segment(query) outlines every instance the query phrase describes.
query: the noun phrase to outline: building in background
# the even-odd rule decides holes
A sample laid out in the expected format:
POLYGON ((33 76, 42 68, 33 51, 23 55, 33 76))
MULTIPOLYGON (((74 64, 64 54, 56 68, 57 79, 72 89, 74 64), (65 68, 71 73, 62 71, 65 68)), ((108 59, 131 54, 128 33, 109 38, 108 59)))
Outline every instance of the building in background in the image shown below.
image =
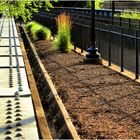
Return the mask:
MULTIPOLYGON (((123 0, 125 1, 120 0, 122 1, 118 0, 115 0, 115 9, 124 10, 139 10, 140 12, 140 1, 135 1, 133 0, 134 1, 129 1, 123 0)), ((110 1, 105 1, 103 4, 103 8, 106 9, 112 9, 112 2, 110 1)))

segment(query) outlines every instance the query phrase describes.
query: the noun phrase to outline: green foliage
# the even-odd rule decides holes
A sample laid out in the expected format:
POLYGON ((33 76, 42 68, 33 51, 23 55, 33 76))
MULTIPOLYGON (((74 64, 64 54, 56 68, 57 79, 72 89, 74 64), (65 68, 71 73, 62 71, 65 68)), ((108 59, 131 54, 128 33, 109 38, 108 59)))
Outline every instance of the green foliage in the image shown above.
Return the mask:
POLYGON ((51 33, 50 29, 47 28, 36 22, 32 21, 33 22, 29 22, 25 27, 26 31, 31 33, 33 37, 34 40, 38 40, 39 38, 39 40, 44 39, 50 39, 51 35, 51 33))
POLYGON ((35 25, 34 23, 31 29, 31 33, 33 34, 34 40, 36 38, 35 33, 36 31, 42 27, 39 23, 35 22, 34 21, 35 25))
MULTIPOLYGON (((98 9, 96 10, 101 9, 102 9, 102 3, 105 1, 103 0, 95 0, 95 9, 98 9)), ((91 0, 87 0, 86 4, 86 8, 91 8, 92 7, 91 0)))
MULTIPOLYGON (((0 0, 0 13, 3 13, 9 16, 15 16, 13 17, 17 18, 21 17, 22 18, 25 23, 26 21, 31 19, 31 13, 34 12, 38 12, 38 8, 41 8, 43 6, 43 2, 40 0, 0 0)), ((48 9, 53 7, 50 1, 49 0, 45 0, 45 4, 47 11, 48 9)))
POLYGON ((25 27, 25 28, 27 32, 31 32, 31 29, 36 23, 32 21, 33 22, 29 22, 25 27))
POLYGON ((103 0, 95 0, 95 9, 97 9, 98 10, 103 8, 102 3, 105 1, 103 0))
POLYGON ((50 39, 51 35, 51 31, 47 28, 42 26, 42 27, 36 30, 35 33, 35 37, 40 40, 49 39, 50 39))
POLYGON ((138 19, 140 19, 140 12, 138 11, 129 11, 125 10, 127 11, 121 12, 121 14, 117 14, 114 16, 125 18, 138 19))
POLYGON ((87 0, 85 8, 86 7, 87 8, 91 8, 92 4, 91 5, 91 0, 87 0))
POLYGON ((69 52, 71 51, 73 46, 72 47, 71 38, 70 30, 71 28, 71 21, 69 16, 64 13, 63 13, 59 15, 56 20, 58 28, 58 33, 57 33, 55 41, 54 46, 60 50, 62 52, 69 52))

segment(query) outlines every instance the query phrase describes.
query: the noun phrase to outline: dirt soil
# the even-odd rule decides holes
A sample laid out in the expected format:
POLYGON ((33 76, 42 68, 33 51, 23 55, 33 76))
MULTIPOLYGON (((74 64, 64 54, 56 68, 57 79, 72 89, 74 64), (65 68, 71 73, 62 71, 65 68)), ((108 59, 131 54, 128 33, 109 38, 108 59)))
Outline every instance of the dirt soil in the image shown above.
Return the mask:
POLYGON ((85 64, 83 62, 83 56, 80 55, 74 52, 67 54, 56 51, 52 52, 48 50, 52 45, 52 41, 35 41, 34 44, 45 67, 51 77, 54 84, 66 108, 79 135, 83 139, 94 139, 92 138, 105 139, 140 139, 140 86, 133 81, 129 79, 124 77, 117 73, 101 65, 85 64))

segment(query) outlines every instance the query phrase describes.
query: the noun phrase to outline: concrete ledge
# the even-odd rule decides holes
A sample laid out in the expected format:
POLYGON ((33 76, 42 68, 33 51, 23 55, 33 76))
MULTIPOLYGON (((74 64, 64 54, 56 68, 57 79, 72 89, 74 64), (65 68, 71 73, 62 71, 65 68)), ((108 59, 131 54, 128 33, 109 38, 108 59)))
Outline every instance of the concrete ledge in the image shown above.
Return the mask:
POLYGON ((24 46, 23 42, 21 42, 21 48, 23 55, 25 65, 28 79, 31 92, 32 92, 32 97, 34 106, 37 119, 39 131, 42 139, 52 139, 51 133, 49 129, 48 124, 46 120, 45 113, 44 113, 40 98, 38 92, 35 81, 31 68, 29 62, 24 46))

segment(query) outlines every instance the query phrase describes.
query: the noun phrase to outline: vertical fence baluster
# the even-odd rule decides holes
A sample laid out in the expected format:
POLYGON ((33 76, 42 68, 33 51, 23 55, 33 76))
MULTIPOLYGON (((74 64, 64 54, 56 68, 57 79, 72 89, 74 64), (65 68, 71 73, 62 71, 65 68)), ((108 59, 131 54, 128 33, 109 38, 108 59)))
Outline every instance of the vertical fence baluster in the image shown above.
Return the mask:
POLYGON ((122 25, 122 17, 120 17, 120 28, 122 25))
POLYGON ((135 33, 136 31, 135 36, 135 41, 136 55, 136 67, 135 78, 138 79, 139 77, 139 54, 138 50, 139 52, 138 45, 138 33, 136 29, 135 33))
POLYGON ((98 36, 98 50, 100 54, 100 31, 98 27, 97 26, 98 36))
POLYGON ((123 62, 124 54, 123 49, 124 51, 123 44, 123 27, 121 27, 121 72, 125 71, 124 70, 123 66, 124 66, 123 62))
POLYGON ((140 19, 139 21, 139 31, 140 29, 140 19))
POLYGON ((105 24, 107 24, 107 14, 105 17, 105 24))
MULTIPOLYGON (((77 18, 78 18, 77 13, 75 17, 73 16, 73 14, 71 16, 73 20, 73 22, 72 23, 74 24, 72 26, 74 26, 74 50, 76 50, 77 47, 76 46, 80 47, 77 44, 75 40, 76 37, 75 35, 76 33, 75 33, 76 31, 75 32, 76 29, 75 26, 78 26, 76 25, 78 22, 77 22, 77 18), (74 17, 75 19, 73 19, 74 17), (76 24, 75 24, 76 23, 76 24), (74 25, 75 25, 75 26, 74 25)), ((78 44, 79 44, 79 43, 78 44)))
POLYGON ((108 26, 109 28, 108 32, 109 36, 108 34, 109 44, 109 58, 108 65, 111 66, 111 39, 110 34, 111 34, 110 30, 110 26, 108 26))
POLYGON ((77 44, 75 40, 77 40, 74 38, 76 38, 75 34, 76 30, 75 32, 76 28, 74 27, 76 26, 75 22, 72 22, 73 30, 72 35, 72 39, 74 46, 74 50, 76 50, 76 48, 77 44))
POLYGON ((131 19, 129 18, 128 22, 129 20, 129 28, 131 28, 131 19))
POLYGON ((114 17, 112 15, 112 26, 114 23, 114 17))
POLYGON ((81 16, 81 53, 83 53, 83 18, 81 16))
POLYGON ((76 45, 74 45, 74 50, 76 50, 76 45))

